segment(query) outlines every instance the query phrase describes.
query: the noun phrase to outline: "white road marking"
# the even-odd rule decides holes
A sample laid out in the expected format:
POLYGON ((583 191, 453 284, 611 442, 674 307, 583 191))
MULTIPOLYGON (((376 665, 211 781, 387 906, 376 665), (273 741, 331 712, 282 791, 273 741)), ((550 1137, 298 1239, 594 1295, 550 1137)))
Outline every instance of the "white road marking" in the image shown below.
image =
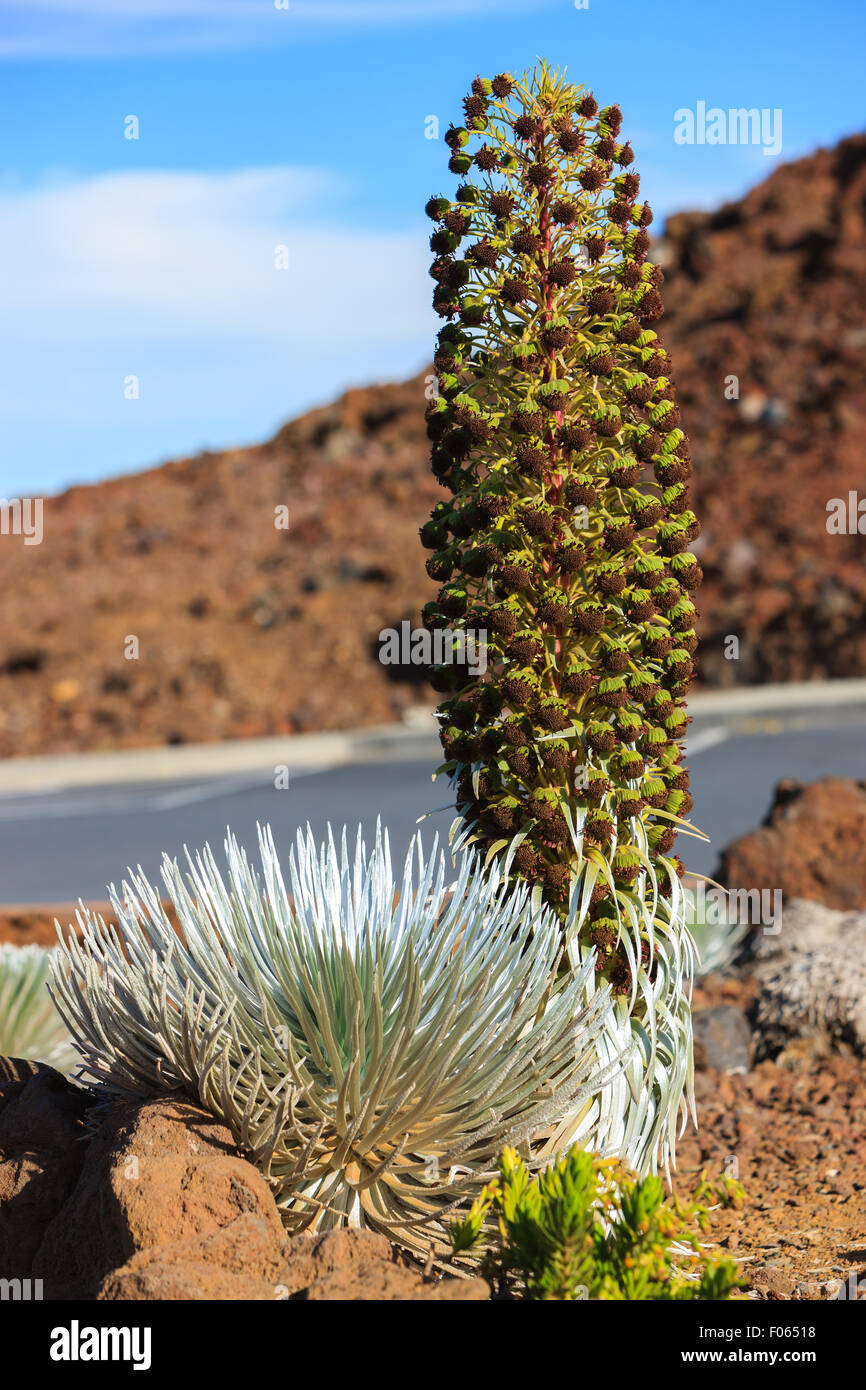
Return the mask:
POLYGON ((697 733, 693 736, 686 738, 686 756, 693 756, 728 739, 731 731, 725 726, 714 726, 697 733))

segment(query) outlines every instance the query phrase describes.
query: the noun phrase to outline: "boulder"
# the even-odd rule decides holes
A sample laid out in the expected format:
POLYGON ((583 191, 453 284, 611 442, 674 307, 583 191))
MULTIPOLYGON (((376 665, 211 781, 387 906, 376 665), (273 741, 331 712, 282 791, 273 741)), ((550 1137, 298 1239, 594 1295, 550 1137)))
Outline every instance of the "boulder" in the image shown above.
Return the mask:
POLYGON ((78 1179, 85 1156, 83 1119, 86 1107, 86 1094, 57 1072, 45 1065, 19 1059, 0 1058, 0 1272, 5 1278, 28 1278, 33 1258, 46 1230, 62 1209, 78 1179))
POLYGON ((695 1066, 699 1069, 711 1068, 733 1075, 746 1073, 750 1068, 752 1046, 751 1031, 743 1011, 734 1005, 724 1004, 694 1011, 693 1017, 694 1047, 695 1066))
POLYGON ((866 910, 866 856, 862 850, 866 841, 866 781, 828 777, 808 785, 790 779, 777 785, 772 806, 761 826, 733 841, 723 852, 714 877, 727 888, 781 890, 785 898, 804 898, 843 911, 866 910))
POLYGON ((752 972, 760 987, 754 1010, 758 1055, 772 1057, 805 1039, 846 1045, 866 1056, 866 912, 852 914, 838 911, 804 900, 796 900, 785 906, 780 934, 755 937, 752 972))
POLYGON ((83 1300, 395 1300, 474 1301, 490 1298, 489 1286, 481 1279, 430 1278, 396 1252, 383 1234, 340 1229, 319 1235, 287 1235, 270 1188, 259 1172, 238 1154, 230 1132, 209 1113, 179 1094, 151 1100, 95 1100, 92 1094, 76 1088, 50 1068, 0 1059, 0 1265, 5 1277, 41 1278, 45 1298, 83 1300))
POLYGON ((93 1299, 106 1276, 139 1253, 217 1232, 245 1213, 260 1219, 274 1243, 283 1239, 282 1225, 270 1190, 257 1170, 238 1156, 230 1132, 209 1113, 179 1096, 149 1101, 117 1101, 106 1106, 101 1121, 88 1146, 78 1183, 66 1204, 46 1232, 33 1264, 33 1276, 43 1278, 47 1297, 93 1299))

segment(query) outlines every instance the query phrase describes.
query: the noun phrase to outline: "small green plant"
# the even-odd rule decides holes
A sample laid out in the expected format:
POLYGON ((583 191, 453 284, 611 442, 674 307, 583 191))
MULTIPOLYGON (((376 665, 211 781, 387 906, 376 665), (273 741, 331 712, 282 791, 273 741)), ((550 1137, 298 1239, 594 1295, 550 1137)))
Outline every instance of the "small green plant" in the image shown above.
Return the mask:
POLYGON ((427 412, 433 471, 448 493, 421 530, 429 575, 442 586, 423 614, 429 628, 486 634, 487 670, 461 661, 434 668, 446 771, 456 791, 458 844, 473 844, 485 863, 499 858, 559 915, 573 961, 595 956, 597 973, 617 998, 617 1044, 630 1029, 635 1045, 627 1086, 607 1099, 608 1139, 640 1172, 673 1155, 677 1118, 691 1100, 691 1027, 688 1000, 694 952, 683 918, 682 862, 670 852, 692 804, 683 758, 684 702, 697 642, 692 591, 702 575, 689 546, 700 527, 689 505, 690 457, 675 397, 670 360, 650 325, 661 315, 661 270, 648 262, 650 210, 639 194, 631 147, 620 138, 621 113, 543 65, 527 77, 476 78, 464 103, 464 121, 446 132, 451 169, 461 180, 454 197, 431 197, 434 306, 444 320, 435 355, 437 390, 427 412))
POLYGON ((445 1220, 458 1203, 471 1201, 494 1171, 503 1143, 527 1142, 533 1170, 573 1139, 593 1143, 592 1097, 617 1068, 599 1064, 600 1040, 608 1024, 609 993, 595 988, 592 966, 556 979, 561 946, 557 918, 497 872, 479 876, 472 855, 464 854, 452 883, 442 854, 425 859, 417 839, 406 858, 402 881, 394 880, 386 835, 367 856, 359 831, 355 853, 330 839, 319 848, 308 829, 291 851, 287 889, 270 831, 260 831, 261 878, 234 839, 227 840, 228 882, 208 849, 189 860, 188 884, 167 856, 161 873, 183 935, 175 933, 158 892, 140 872, 110 896, 117 926, 79 912, 80 938, 66 941, 54 974, 54 994, 83 1058, 82 1072, 107 1090, 144 1095, 181 1088, 225 1121, 240 1147, 270 1181, 288 1228, 322 1230, 346 1224, 373 1227, 416 1251, 449 1250, 445 1220))
POLYGON ((488 1237, 480 1268, 501 1295, 539 1300, 715 1300, 728 1298, 740 1285, 733 1262, 706 1258, 683 1212, 664 1202, 662 1182, 656 1175, 637 1180, 616 1162, 573 1149, 534 1177, 514 1149, 505 1149, 497 1178, 487 1185, 466 1216, 451 1226, 452 1251, 456 1258, 478 1250, 488 1237))
POLYGON ((35 945, 20 946, 0 943, 0 1055, 42 1062, 64 1072, 74 1065, 77 1057, 67 1030, 51 999, 48 989, 53 953, 35 945))

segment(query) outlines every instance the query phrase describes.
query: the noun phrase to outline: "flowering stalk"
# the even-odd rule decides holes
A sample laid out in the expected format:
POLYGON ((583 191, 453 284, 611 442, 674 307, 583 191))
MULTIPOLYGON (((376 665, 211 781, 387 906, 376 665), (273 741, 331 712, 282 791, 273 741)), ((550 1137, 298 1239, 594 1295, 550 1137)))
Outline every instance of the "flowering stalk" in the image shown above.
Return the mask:
POLYGON ((464 103, 464 124, 447 130, 451 170, 462 178, 454 199, 431 197, 434 306, 444 321, 435 356, 439 392, 427 411, 434 473, 448 493, 421 531, 429 574, 443 586, 423 613, 427 626, 487 631, 487 673, 473 676, 460 665, 434 669, 447 771, 456 789, 460 841, 473 843, 488 860, 499 857, 558 913, 574 958, 596 951, 596 966, 646 1041, 643 1060, 652 1073, 667 1046, 664 1077, 651 1082, 653 1120, 640 1136, 643 1162, 677 1104, 690 1073, 690 1031, 684 989, 691 972, 691 944, 682 921, 681 861, 670 853, 691 803, 681 741, 687 721, 683 705, 697 642, 691 593, 701 580, 700 565, 687 548, 700 529, 687 495, 691 465, 672 384, 670 360, 649 325, 661 316, 662 271, 648 262, 650 207, 640 200, 631 146, 620 141, 621 114, 542 65, 529 77, 476 78, 464 103), (678 1023, 661 1037, 655 1023, 672 1009, 678 1023))

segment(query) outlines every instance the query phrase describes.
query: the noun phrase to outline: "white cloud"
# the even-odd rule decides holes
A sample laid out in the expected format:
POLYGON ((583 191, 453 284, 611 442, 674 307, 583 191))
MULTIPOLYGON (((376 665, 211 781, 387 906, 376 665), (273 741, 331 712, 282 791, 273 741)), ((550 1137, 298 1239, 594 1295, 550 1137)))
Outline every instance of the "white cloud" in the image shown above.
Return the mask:
POLYGON ((321 171, 278 167, 213 174, 173 172, 116 173, 34 190, 0 192, 0 298, 18 341, 95 341, 127 325, 139 341, 167 334, 175 340, 200 337, 203 332, 311 343, 332 339, 336 331, 344 343, 401 339, 424 328, 430 319, 424 275, 427 253, 423 230, 379 231, 323 222, 311 216, 310 205, 336 192, 332 178, 321 171), (275 268, 275 247, 287 247, 288 270, 275 268), (418 294, 406 291, 414 281, 418 294))
POLYGON ((289 0, 288 8, 277 8, 273 0, 5 0, 2 17, 6 32, 0 33, 0 59, 142 56, 188 52, 243 45, 277 44, 328 28, 399 27, 487 15, 530 14, 550 8, 558 0, 289 0))
POLYGON ((431 309, 425 224, 395 230, 355 225, 326 211, 343 190, 331 173, 279 166, 222 173, 145 172, 109 174, 25 190, 0 190, 0 304, 5 342, 0 404, 5 424, 0 464, 0 496, 125 471, 199 449, 265 438, 285 419, 312 404, 327 402, 349 385, 408 376, 427 360, 438 322, 431 309), (124 387, 130 374, 140 378, 140 399, 127 400, 124 387), (275 268, 275 247, 288 247, 289 269, 275 268))

